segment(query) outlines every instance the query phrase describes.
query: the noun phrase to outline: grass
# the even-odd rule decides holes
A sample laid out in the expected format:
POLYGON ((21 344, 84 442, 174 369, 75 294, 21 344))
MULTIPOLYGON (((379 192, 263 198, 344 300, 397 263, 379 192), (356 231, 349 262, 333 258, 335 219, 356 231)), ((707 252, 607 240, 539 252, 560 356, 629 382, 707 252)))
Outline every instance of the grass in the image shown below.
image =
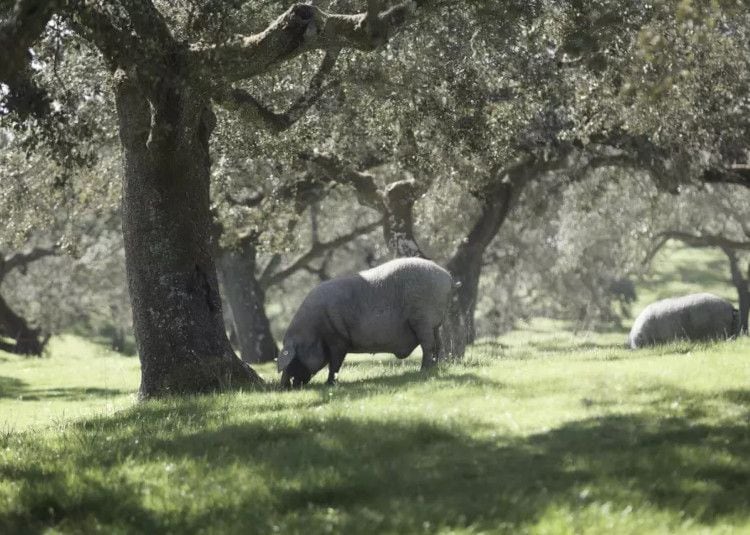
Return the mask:
POLYGON ((636 283, 638 298, 633 307, 633 312, 636 316, 646 306, 655 300, 698 292, 708 292, 713 293, 732 302, 737 306, 737 293, 731 283, 728 260, 724 254, 717 249, 698 249, 685 247, 670 241, 667 246, 654 258, 651 272, 636 283))
MULTIPOLYGON (((307 390, 288 393, 268 390, 134 404, 132 393, 137 385, 137 361, 95 349, 74 338, 60 339, 46 362, 2 355, 0 375, 9 378, 0 398, 0 415, 15 418, 0 435, 0 533, 248 533, 709 533, 750 533, 750 338, 707 345, 682 343, 634 352, 624 349, 625 333, 573 333, 562 323, 540 318, 501 338, 480 341, 462 362, 422 375, 417 358, 351 357, 343 366, 340 386, 327 388, 321 373, 307 390), (44 418, 29 415, 46 407, 56 415, 52 423, 38 425, 44 418)), ((276 376, 271 364, 259 368, 267 379, 276 376)))
POLYGON ((132 405, 135 399, 134 393, 138 386, 140 370, 137 358, 123 356, 75 336, 67 335, 53 338, 48 345, 45 358, 26 358, 0 352, 0 431, 18 430, 91 415, 112 415, 116 410, 132 405))

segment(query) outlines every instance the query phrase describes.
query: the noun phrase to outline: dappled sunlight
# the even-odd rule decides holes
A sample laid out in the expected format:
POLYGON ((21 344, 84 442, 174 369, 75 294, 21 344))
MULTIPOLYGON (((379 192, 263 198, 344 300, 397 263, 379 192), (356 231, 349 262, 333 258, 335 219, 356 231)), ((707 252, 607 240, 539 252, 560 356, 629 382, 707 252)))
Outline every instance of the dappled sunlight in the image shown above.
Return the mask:
POLYGON ((39 359, 7 354, 7 360, 3 362, 0 380, 0 425, 13 429, 54 426, 69 419, 100 414, 110 414, 114 411, 134 404, 139 378, 139 363, 137 359, 125 357, 102 346, 70 335, 51 338, 46 350, 45 358, 39 359))
MULTIPOLYGON (((433 531, 523 531, 553 525, 564 530, 685 531, 732 525, 747 526, 750 489, 750 395, 745 387, 750 379, 749 339, 710 344, 680 344, 640 351, 611 346, 606 335, 590 336, 581 341, 561 330, 542 341, 514 332, 515 342, 478 343, 463 362, 444 364, 426 373, 419 371, 419 359, 356 356, 345 363, 338 386, 330 387, 317 380, 303 390, 282 391, 273 386, 252 391, 144 402, 112 414, 59 424, 34 435, 10 431, 0 433, 0 495, 10 502, 0 513, 0 526, 7 533, 29 525, 35 528, 96 525, 130 531, 234 531, 251 523, 262 531, 352 533, 433 531), (109 513, 90 517, 88 511, 106 502, 109 513), (502 357, 486 351, 487 347, 501 347, 502 357)), ((71 405, 76 395, 117 396, 121 392, 61 390, 38 388, 10 376, 0 381, 4 402, 31 390, 49 391, 50 400, 71 405)), ((261 368, 273 374, 270 363, 261 368)))
MULTIPOLYGON (((630 509, 643 529, 654 528, 662 511, 670 512, 670 522, 706 525, 745 518, 750 488, 750 437, 746 422, 721 421, 700 424, 686 415, 662 414, 659 406, 639 414, 585 417, 526 436, 488 435, 469 420, 463 425, 424 418, 399 420, 316 415, 312 412, 275 418, 272 424, 256 414, 239 414, 220 396, 172 407, 149 403, 114 418, 78 424, 65 432, 65 440, 52 445, 50 452, 63 448, 68 457, 35 473, 31 459, 2 470, 5 478, 23 487, 19 497, 24 510, 53 509, 56 522, 86 522, 86 505, 121 496, 110 504, 111 514, 99 520, 138 530, 147 527, 176 530, 201 528, 230 529, 255 518, 265 527, 277 526, 283 531, 307 528, 317 533, 333 527, 349 533, 417 529, 426 522, 440 529, 494 530, 499 524, 518 530, 536 525, 554 508, 567 511, 572 520, 593 515, 600 524, 619 522, 621 511, 630 509), (70 487, 64 480, 76 467, 95 463, 104 468, 82 473, 79 483, 70 487), (107 490, 96 482, 112 478, 119 480, 117 491, 107 490), (144 498, 144 476, 161 497, 144 498), (234 488, 230 500, 220 489, 234 488), (93 438, 76 442, 83 431, 93 438), (160 511, 161 504, 171 503, 167 511, 160 511)), ((12 528, 26 519, 5 513, 1 524, 12 528)))

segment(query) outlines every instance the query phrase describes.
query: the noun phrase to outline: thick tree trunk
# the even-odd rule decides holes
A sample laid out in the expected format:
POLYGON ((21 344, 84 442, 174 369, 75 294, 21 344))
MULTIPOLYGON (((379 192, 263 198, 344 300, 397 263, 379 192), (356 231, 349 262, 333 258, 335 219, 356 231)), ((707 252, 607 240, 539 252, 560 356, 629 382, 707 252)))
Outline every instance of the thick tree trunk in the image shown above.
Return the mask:
POLYGON ((208 143, 214 120, 208 102, 178 78, 162 78, 151 88, 146 89, 120 71, 116 78, 116 95, 121 139, 124 153, 124 175, 122 209, 127 274, 133 312, 135 332, 141 364, 140 396, 144 398, 227 389, 261 382, 257 374, 234 354, 226 335, 211 244, 211 218, 209 208, 210 165, 208 143))
POLYGON ((15 340, 15 344, 9 344, 0 341, 0 349, 13 353, 21 355, 41 355, 45 344, 40 338, 40 333, 38 329, 32 329, 24 319, 13 311, 4 299, 0 295, 0 335, 15 340))
POLYGON ((469 233, 448 263, 447 267, 458 286, 455 290, 449 308, 447 317, 441 330, 443 358, 459 359, 463 357, 466 346, 474 342, 476 334, 474 320, 483 255, 486 249, 497 234, 506 218, 511 207, 513 192, 510 184, 500 184, 483 199, 480 215, 469 233))
POLYGON ((235 249, 220 252, 219 269, 237 340, 242 360, 249 363, 258 363, 272 361, 277 357, 278 349, 270 329, 270 324, 265 311, 265 293, 256 277, 256 253, 255 244, 247 238, 235 249))
POLYGON ((750 288, 748 284, 748 279, 743 277, 735 251, 728 248, 723 248, 724 253, 728 256, 732 281, 738 293, 739 311, 739 325, 740 333, 746 334, 748 331, 748 314, 750 310, 750 288))

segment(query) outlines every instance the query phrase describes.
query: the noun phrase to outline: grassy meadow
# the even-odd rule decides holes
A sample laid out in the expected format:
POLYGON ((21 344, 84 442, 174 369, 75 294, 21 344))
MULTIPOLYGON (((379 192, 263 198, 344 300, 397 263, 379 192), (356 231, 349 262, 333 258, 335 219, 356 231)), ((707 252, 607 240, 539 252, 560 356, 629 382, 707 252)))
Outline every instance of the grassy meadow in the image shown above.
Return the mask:
MULTIPOLYGON (((281 392, 274 389, 144 403, 134 401, 138 380, 138 359, 120 356, 71 336, 54 339, 47 358, 30 360, 0 353, 0 533, 605 533, 750 533, 750 338, 705 345, 684 343, 633 352, 624 347, 626 332, 574 332, 561 322, 537 319, 499 338, 479 341, 463 361, 422 375, 416 356, 400 362, 392 357, 350 357, 343 366, 338 387, 325 387, 322 373, 303 391, 281 392)), ((720 255, 672 248, 659 255, 656 274, 639 284, 635 313, 651 299, 703 288, 733 298, 720 255)), ((258 369, 270 381, 277 377, 272 364, 258 369)))

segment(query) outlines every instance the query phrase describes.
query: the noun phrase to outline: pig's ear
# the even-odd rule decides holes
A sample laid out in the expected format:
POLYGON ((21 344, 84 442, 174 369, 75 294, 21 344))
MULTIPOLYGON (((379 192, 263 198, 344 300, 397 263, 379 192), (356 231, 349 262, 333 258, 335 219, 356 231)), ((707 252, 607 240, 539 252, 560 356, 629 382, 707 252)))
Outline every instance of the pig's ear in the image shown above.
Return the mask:
POLYGON ((284 371, 289 365, 296 356, 296 352, 294 346, 284 347, 278 357, 277 362, 277 368, 279 372, 284 371))

